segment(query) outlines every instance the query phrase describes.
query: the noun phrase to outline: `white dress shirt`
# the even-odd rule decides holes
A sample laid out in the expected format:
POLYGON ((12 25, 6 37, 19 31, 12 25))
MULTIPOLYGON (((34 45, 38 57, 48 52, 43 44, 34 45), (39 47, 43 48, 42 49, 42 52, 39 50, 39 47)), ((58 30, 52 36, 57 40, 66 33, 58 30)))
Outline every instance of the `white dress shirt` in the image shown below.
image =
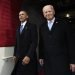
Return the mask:
POLYGON ((52 27, 55 20, 55 17, 51 20, 46 21, 48 22, 48 27, 50 31, 52 27))
POLYGON ((25 22, 21 22, 21 25, 23 25, 23 29, 24 28, 27 22, 26 20, 25 22))
POLYGON ((25 26, 27 21, 23 22, 21 22, 20 31, 21 34, 25 26))

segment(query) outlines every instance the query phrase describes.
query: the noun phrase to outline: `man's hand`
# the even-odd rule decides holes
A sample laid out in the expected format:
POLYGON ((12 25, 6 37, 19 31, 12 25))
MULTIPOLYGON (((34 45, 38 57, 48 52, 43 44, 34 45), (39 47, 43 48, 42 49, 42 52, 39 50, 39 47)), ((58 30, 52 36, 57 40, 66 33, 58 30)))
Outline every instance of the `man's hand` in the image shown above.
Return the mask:
POLYGON ((31 59, 27 56, 26 55, 22 61, 24 62, 21 64, 29 64, 30 60, 31 59))
POLYGON ((43 59, 39 59, 39 62, 42 67, 44 63, 44 60, 43 59))
POLYGON ((75 72, 75 64, 70 64, 70 70, 73 72, 75 72))

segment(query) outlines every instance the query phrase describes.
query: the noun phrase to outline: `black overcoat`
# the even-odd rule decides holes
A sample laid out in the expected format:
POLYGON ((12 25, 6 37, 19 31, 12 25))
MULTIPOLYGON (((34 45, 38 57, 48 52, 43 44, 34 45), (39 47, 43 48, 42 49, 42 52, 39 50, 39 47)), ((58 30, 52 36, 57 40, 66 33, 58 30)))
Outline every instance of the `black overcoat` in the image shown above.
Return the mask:
POLYGON ((37 42, 38 38, 37 40, 38 36, 37 35, 37 30, 36 25, 32 24, 27 22, 21 34, 20 33, 20 26, 18 27, 16 37, 16 44, 14 52, 14 54, 17 58, 18 59, 16 64, 12 73, 12 75, 14 74, 15 75, 37 75, 37 59, 36 52, 37 42), (26 56, 30 57, 30 61, 29 64, 25 65, 25 63, 23 66, 22 61, 25 56, 26 56))
POLYGON ((45 74, 46 75, 70 75, 70 69, 69 64, 71 63, 75 63, 75 58, 74 60, 75 56, 75 52, 72 45, 73 44, 72 41, 71 32, 70 25, 66 22, 60 19, 58 19, 56 18, 51 30, 49 30, 47 23, 47 22, 44 23, 40 26, 39 31, 39 58, 43 58, 44 60, 45 74))

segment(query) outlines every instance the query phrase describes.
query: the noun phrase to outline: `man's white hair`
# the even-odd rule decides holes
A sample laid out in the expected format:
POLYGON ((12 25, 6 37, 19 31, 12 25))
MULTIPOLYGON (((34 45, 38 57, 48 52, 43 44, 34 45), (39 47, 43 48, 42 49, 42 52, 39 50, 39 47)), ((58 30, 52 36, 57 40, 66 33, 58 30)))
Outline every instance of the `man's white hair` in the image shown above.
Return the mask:
POLYGON ((53 9, 54 11, 54 9, 53 5, 45 5, 42 10, 42 11, 47 7, 51 7, 51 9, 53 9))

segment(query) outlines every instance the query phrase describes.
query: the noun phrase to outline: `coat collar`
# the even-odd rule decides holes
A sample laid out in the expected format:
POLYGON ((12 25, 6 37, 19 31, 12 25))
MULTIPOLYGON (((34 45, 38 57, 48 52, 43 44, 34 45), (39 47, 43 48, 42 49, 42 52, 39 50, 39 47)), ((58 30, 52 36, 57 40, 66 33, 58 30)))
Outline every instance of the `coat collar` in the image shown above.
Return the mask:
POLYGON ((21 36, 28 28, 29 27, 29 23, 27 22, 23 29, 22 33, 20 34, 20 24, 18 28, 18 32, 21 36))
POLYGON ((56 28, 56 27, 58 24, 59 23, 57 18, 56 17, 51 30, 49 30, 48 25, 46 20, 44 24, 46 30, 50 33, 54 33, 53 32, 56 28))

